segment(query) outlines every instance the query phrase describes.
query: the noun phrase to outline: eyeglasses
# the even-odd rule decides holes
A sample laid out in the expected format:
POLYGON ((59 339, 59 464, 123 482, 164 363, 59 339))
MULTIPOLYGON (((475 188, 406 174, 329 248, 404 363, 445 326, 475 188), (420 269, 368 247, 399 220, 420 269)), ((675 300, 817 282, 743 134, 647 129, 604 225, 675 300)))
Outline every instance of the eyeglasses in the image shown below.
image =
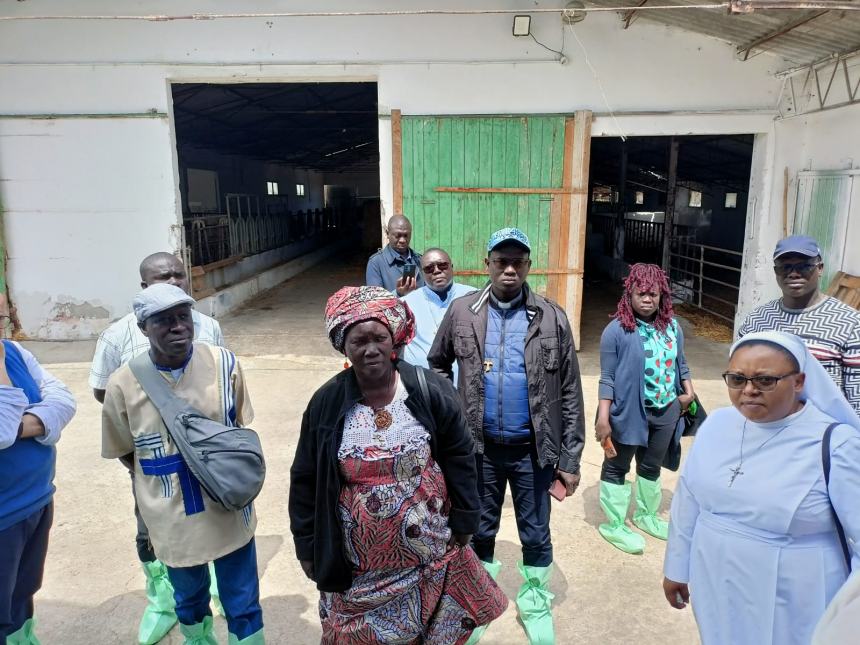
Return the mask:
POLYGON ((490 260, 496 269, 503 270, 511 266, 512 266, 516 272, 531 264, 531 260, 528 258, 494 258, 490 260))
POLYGON ((751 377, 747 377, 740 374, 729 372, 722 373, 722 376, 727 386, 731 389, 740 390, 746 387, 747 382, 751 382, 756 389, 760 391, 770 391, 774 390, 779 382, 789 376, 800 373, 796 371, 793 371, 784 375, 780 376, 763 375, 751 377))
POLYGON ((428 263, 422 267, 422 271, 426 274, 431 275, 437 271, 444 272, 448 271, 451 266, 449 262, 435 262, 433 263, 428 263))
POLYGON ((803 262, 801 263, 792 263, 778 264, 774 265, 775 272, 783 276, 787 276, 795 272, 797 272, 805 276, 809 275, 822 264, 819 262, 803 262))

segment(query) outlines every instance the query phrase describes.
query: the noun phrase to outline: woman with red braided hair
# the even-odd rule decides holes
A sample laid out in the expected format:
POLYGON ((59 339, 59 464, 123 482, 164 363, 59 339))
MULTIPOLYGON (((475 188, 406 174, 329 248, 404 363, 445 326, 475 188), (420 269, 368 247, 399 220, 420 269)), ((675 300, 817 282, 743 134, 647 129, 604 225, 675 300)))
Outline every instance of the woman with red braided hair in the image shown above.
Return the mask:
POLYGON ((661 467, 670 445, 680 440, 682 429, 681 417, 695 397, 683 349, 684 341, 682 329, 673 316, 672 299, 666 274, 654 264, 634 264, 624 283, 624 291, 612 320, 602 333, 600 349, 599 407, 595 433, 606 454, 601 472, 600 502, 608 521, 599 526, 599 532, 609 542, 627 553, 643 553, 646 540, 625 524, 631 495, 631 485, 625 479, 635 455, 637 465, 636 508, 633 518, 634 525, 654 537, 665 540, 668 534, 668 523, 657 516, 662 497, 660 478, 661 467))

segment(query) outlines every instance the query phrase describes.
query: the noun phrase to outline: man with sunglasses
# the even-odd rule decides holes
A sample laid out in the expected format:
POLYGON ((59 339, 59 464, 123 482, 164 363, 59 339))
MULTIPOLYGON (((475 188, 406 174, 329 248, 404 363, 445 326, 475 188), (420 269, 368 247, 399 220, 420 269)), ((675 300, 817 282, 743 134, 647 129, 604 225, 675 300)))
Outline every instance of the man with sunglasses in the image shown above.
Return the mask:
MULTIPOLYGON (((475 287, 454 282, 454 266, 448 253, 440 248, 430 248, 421 256, 420 269, 424 277, 425 286, 409 293, 403 298, 415 315, 416 326, 414 339, 406 345, 403 358, 413 365, 428 367, 427 356, 445 313, 450 304, 457 298, 476 291, 475 287)), ((454 383, 457 383, 457 366, 454 365, 454 383)))
POLYGON ((579 483, 580 460, 585 433, 581 380, 568 319, 561 307, 533 292, 525 281, 531 266, 529 238, 517 228, 505 228, 490 236, 485 263, 490 280, 485 289, 459 298, 448 307, 427 359, 432 369, 451 378, 455 361, 460 368, 458 390, 475 443, 481 502, 479 531, 473 537, 473 547, 492 577, 498 575, 502 563, 493 557, 506 489, 510 483, 522 551, 521 573, 525 581, 516 598, 519 614, 531 643, 554 643, 551 607, 552 595, 548 590, 553 554, 550 532, 550 488, 559 480, 560 495, 572 496, 579 483))
POLYGON ((816 240, 807 236, 792 236, 779 241, 774 252, 774 269, 777 283, 783 293, 783 297, 762 305, 751 312, 737 333, 742 337, 754 332, 777 331, 793 333, 801 338, 841 390, 856 412, 860 415, 860 312, 840 301, 821 292, 819 284, 823 271, 821 251, 816 240))

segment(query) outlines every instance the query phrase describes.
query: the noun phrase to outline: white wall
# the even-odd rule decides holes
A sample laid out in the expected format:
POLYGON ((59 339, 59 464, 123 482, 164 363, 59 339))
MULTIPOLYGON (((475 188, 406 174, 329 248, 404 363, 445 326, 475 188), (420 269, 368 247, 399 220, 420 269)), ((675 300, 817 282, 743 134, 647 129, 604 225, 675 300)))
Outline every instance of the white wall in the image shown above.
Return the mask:
MULTIPOLYGON (((380 192, 385 217, 392 210, 390 108, 400 108, 404 114, 569 113, 585 107, 596 112, 595 135, 768 133, 780 85, 773 75, 783 63, 764 54, 744 63, 735 60, 731 45, 702 36, 641 22, 626 31, 615 14, 593 14, 575 28, 601 83, 585 63, 585 53, 569 31, 565 36, 565 66, 531 40, 511 37, 511 16, 466 16, 311 18, 265 18, 181 21, 0 21, 0 111, 7 114, 170 112, 169 82, 336 81, 378 81, 380 121, 380 192), (602 115, 611 109, 623 114, 616 119, 602 115)), ((135 262, 153 248, 176 247, 170 232, 179 219, 174 148, 166 118, 0 121, 0 198, 8 210, 6 230, 11 259, 10 286, 27 336, 84 338, 125 312, 136 285, 135 262), (111 278, 92 279, 80 268, 92 264, 94 254, 110 276, 129 276, 125 282, 111 278), (96 304, 95 309, 69 309, 65 303, 96 304), (117 236, 118 221, 133 233, 117 236), (44 231, 54 232, 46 244, 44 231)), ((47 1, 4 4, 7 14, 102 15, 117 13, 180 14, 250 10, 246 3, 184 0, 117 3, 106 0, 47 1)), ((561 21, 557 15, 535 15, 532 32, 552 48, 562 45, 561 21)), ((521 8, 519 0, 444 1, 431 4, 453 8, 521 8)), ((254 2, 254 12, 317 9, 321 2, 254 2)), ((377 0, 325 2, 328 11, 393 7, 377 0)), ((423 0, 402 0, 396 9, 427 7, 423 0)), ((561 4, 539 1, 528 6, 557 8, 561 4)))
MULTIPOLYGON (((802 170, 823 170, 860 168, 860 104, 818 113, 804 117, 796 117, 775 122, 771 136, 757 138, 753 165, 756 166, 756 153, 761 156, 760 160, 768 165, 767 173, 772 180, 766 194, 758 202, 751 184, 750 208, 755 207, 755 213, 748 213, 748 221, 754 215, 745 246, 745 277, 736 322, 740 323, 755 306, 781 295, 772 272, 772 254, 776 243, 783 235, 783 208, 784 172, 787 167, 789 180, 787 216, 790 228, 794 218, 797 173, 802 170)), ((855 252, 860 246, 860 180, 855 178, 845 260, 840 269, 860 276, 860 253, 855 252)))

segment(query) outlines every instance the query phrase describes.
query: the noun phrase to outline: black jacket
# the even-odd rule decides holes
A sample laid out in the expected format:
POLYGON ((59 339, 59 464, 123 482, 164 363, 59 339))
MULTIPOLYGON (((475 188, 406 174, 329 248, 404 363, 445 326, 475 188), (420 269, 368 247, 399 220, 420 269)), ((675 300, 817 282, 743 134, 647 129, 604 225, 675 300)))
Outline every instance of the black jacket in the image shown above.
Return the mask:
MULTIPOLYGON (((345 415, 362 398, 354 372, 351 368, 333 377, 314 394, 303 416, 301 432, 291 472, 289 499, 290 521, 298 560, 313 560, 315 581, 320 591, 341 592, 350 588, 352 583, 352 566, 345 557, 342 528, 338 513, 341 479, 337 455, 342 437, 345 415)), ((462 414, 458 398, 449 381, 424 369, 431 401, 425 402, 416 377, 417 368, 399 360, 395 364, 408 394, 405 405, 429 433, 432 456, 443 472, 451 506, 448 524, 453 533, 471 534, 477 531, 480 511, 473 443, 462 414)))
MULTIPOLYGON (((558 305, 534 293, 527 284, 523 286, 525 306, 529 320, 525 349, 525 365, 528 383, 529 407, 539 461, 542 467, 555 466, 563 472, 578 474, 585 436, 584 408, 580 373, 567 315, 558 305)), ((458 389, 478 453, 483 453, 484 376, 483 367, 490 289, 489 283, 483 290, 458 298, 448 307, 428 356, 429 365, 433 370, 450 378, 455 359, 459 367, 458 389)))

